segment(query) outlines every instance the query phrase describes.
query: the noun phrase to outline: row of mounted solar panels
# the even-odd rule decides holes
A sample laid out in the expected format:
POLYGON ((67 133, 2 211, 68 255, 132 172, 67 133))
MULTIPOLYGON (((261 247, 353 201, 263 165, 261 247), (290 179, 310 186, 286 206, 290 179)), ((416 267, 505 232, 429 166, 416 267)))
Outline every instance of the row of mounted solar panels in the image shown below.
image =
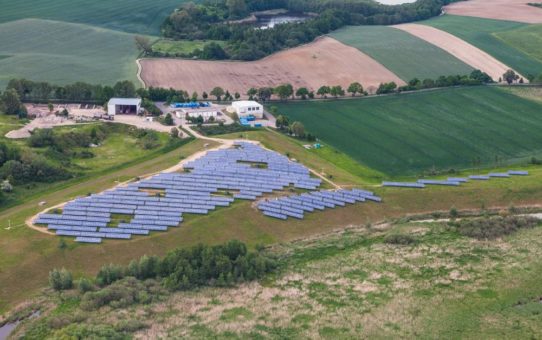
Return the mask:
POLYGON ((528 171, 518 170, 511 170, 504 173, 490 173, 487 175, 471 175, 467 178, 455 177, 451 177, 446 180, 419 180, 415 183, 403 182, 383 182, 382 185, 385 186, 397 187, 418 188, 423 188, 427 185, 437 185, 454 186, 458 186, 471 180, 489 180, 492 178, 508 178, 511 176, 526 176, 530 173, 528 171))
POLYGON ((258 208, 267 216, 283 219, 290 217, 294 217, 300 219, 304 218, 304 212, 313 212, 314 209, 323 210, 326 208, 333 208, 337 206, 345 206, 346 203, 353 204, 356 202, 363 202, 367 199, 380 202, 382 198, 375 196, 372 192, 362 191, 355 191, 339 190, 337 191, 321 191, 283 197, 277 199, 258 203, 258 208))
POLYGON ((63 230, 57 230, 55 235, 62 236, 73 236, 90 237, 99 238, 122 239, 129 239, 131 238, 131 234, 112 233, 90 232, 77 231, 63 230))
POLYGON ((155 225, 145 225, 133 223, 119 223, 118 227, 120 228, 127 229, 142 229, 154 231, 166 231, 168 230, 168 226, 164 225, 159 226, 155 225))
POLYGON ((75 215, 76 216, 71 215, 49 214, 42 214, 41 213, 40 218, 47 219, 57 219, 75 221, 101 222, 106 222, 106 223, 110 222, 110 218, 108 217, 97 217, 93 216, 75 215))
POLYGON ((77 221, 73 221, 58 219, 47 218, 43 218, 39 216, 35 221, 34 223, 39 224, 43 224, 48 225, 46 224, 63 225, 73 225, 77 226, 96 227, 105 226, 109 223, 107 222, 97 222, 77 221))

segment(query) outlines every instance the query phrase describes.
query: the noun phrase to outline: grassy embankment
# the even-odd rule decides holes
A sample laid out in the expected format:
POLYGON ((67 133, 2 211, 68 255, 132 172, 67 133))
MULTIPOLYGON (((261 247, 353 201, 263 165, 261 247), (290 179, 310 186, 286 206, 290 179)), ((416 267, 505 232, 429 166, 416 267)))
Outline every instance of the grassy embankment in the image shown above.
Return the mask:
POLYGON ((539 157, 542 153, 540 131, 542 124, 538 118, 542 108, 540 102, 528 100, 496 87, 478 87, 445 89, 402 95, 339 101, 294 102, 277 104, 280 113, 287 115, 293 121, 297 120, 303 122, 307 130, 364 165, 392 176, 413 175, 432 170, 444 170, 494 166, 525 162, 534 156, 539 157))

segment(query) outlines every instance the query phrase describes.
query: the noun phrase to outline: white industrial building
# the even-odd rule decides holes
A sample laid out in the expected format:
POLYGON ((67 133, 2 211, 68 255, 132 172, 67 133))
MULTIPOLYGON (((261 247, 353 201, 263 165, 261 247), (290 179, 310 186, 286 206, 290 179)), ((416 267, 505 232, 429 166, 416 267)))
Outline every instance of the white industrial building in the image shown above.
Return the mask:
POLYGON ((253 101, 236 101, 231 104, 238 117, 241 118, 250 116, 254 116, 257 119, 263 119, 263 106, 257 102, 253 101))
POLYGON ((125 114, 138 114, 141 109, 141 102, 142 102, 140 98, 111 98, 108 103, 107 108, 108 106, 108 115, 125 114))
POLYGON ((207 120, 211 117, 214 117, 216 119, 219 115, 220 117, 220 112, 217 108, 209 107, 205 107, 203 108, 184 108, 176 111, 176 116, 179 118, 185 118, 187 117, 196 118, 200 116, 205 120, 207 120))

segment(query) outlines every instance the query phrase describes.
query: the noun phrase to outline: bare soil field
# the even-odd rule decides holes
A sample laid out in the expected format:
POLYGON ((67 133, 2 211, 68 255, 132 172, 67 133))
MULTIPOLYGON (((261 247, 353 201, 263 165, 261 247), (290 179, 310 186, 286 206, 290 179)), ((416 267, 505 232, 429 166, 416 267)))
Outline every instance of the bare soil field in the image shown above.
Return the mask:
POLYGON ((444 50, 474 68, 479 69, 489 74, 496 82, 510 67, 499 61, 487 53, 459 38, 447 32, 429 26, 416 24, 401 24, 393 27, 407 32, 432 44, 444 50))
POLYGON ((542 23, 542 9, 527 5, 530 3, 542 2, 539 0, 468 0, 454 3, 445 7, 446 13, 456 15, 479 17, 483 18, 496 19, 529 23, 542 23))
POLYGON ((206 61, 170 59, 146 59, 140 60, 141 68, 141 77, 147 86, 171 87, 188 91, 209 92, 214 86, 220 86, 232 93, 237 92, 243 95, 252 87, 276 86, 285 83, 291 83, 295 88, 304 87, 315 90, 324 85, 340 85, 344 87, 355 81, 361 82, 366 89, 376 88, 380 83, 393 81, 400 85, 405 84, 399 77, 371 58, 354 48, 345 45, 329 37, 324 37, 310 44, 278 53, 258 61, 250 62, 206 61))

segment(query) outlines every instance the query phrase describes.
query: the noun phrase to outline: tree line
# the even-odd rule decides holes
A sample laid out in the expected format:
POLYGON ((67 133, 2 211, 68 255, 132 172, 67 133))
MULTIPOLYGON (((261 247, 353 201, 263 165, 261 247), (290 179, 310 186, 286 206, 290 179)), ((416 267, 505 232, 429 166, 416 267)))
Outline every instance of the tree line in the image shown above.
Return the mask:
POLYGON ((440 14, 442 7, 455 0, 419 0, 413 3, 391 6, 382 5, 376 2, 332 0, 311 1, 307 0, 270 1, 234 0, 216 0, 216 1, 197 4, 191 2, 184 4, 170 15, 161 26, 165 37, 176 39, 201 40, 221 40, 226 42, 224 49, 218 44, 210 43, 207 49, 198 53, 200 58, 209 59, 256 60, 283 49, 297 46, 311 41, 320 36, 347 25, 390 25, 426 19, 440 14), (297 13, 311 12, 317 14, 314 18, 298 23, 289 23, 277 25, 273 28, 262 30, 256 29, 250 24, 231 23, 231 20, 242 18, 251 12, 270 9, 284 9, 297 13))
MULTIPOLYGON (((155 256, 144 256, 137 260, 133 260, 126 266, 110 264, 102 266, 95 278, 91 282, 87 279, 83 279, 83 287, 79 289, 85 292, 93 290, 97 287, 106 287, 124 278, 131 277, 141 281, 150 279, 159 280, 163 286, 172 291, 179 290, 187 290, 205 286, 230 286, 235 284, 258 279, 277 268, 277 261, 260 251, 249 251, 244 243, 236 240, 232 240, 224 244, 215 246, 199 245, 188 248, 181 248, 171 251, 162 258, 155 256)), ((73 285, 71 273, 64 269, 60 270, 54 269, 49 273, 49 282, 52 288, 56 290, 72 289, 73 285)))

